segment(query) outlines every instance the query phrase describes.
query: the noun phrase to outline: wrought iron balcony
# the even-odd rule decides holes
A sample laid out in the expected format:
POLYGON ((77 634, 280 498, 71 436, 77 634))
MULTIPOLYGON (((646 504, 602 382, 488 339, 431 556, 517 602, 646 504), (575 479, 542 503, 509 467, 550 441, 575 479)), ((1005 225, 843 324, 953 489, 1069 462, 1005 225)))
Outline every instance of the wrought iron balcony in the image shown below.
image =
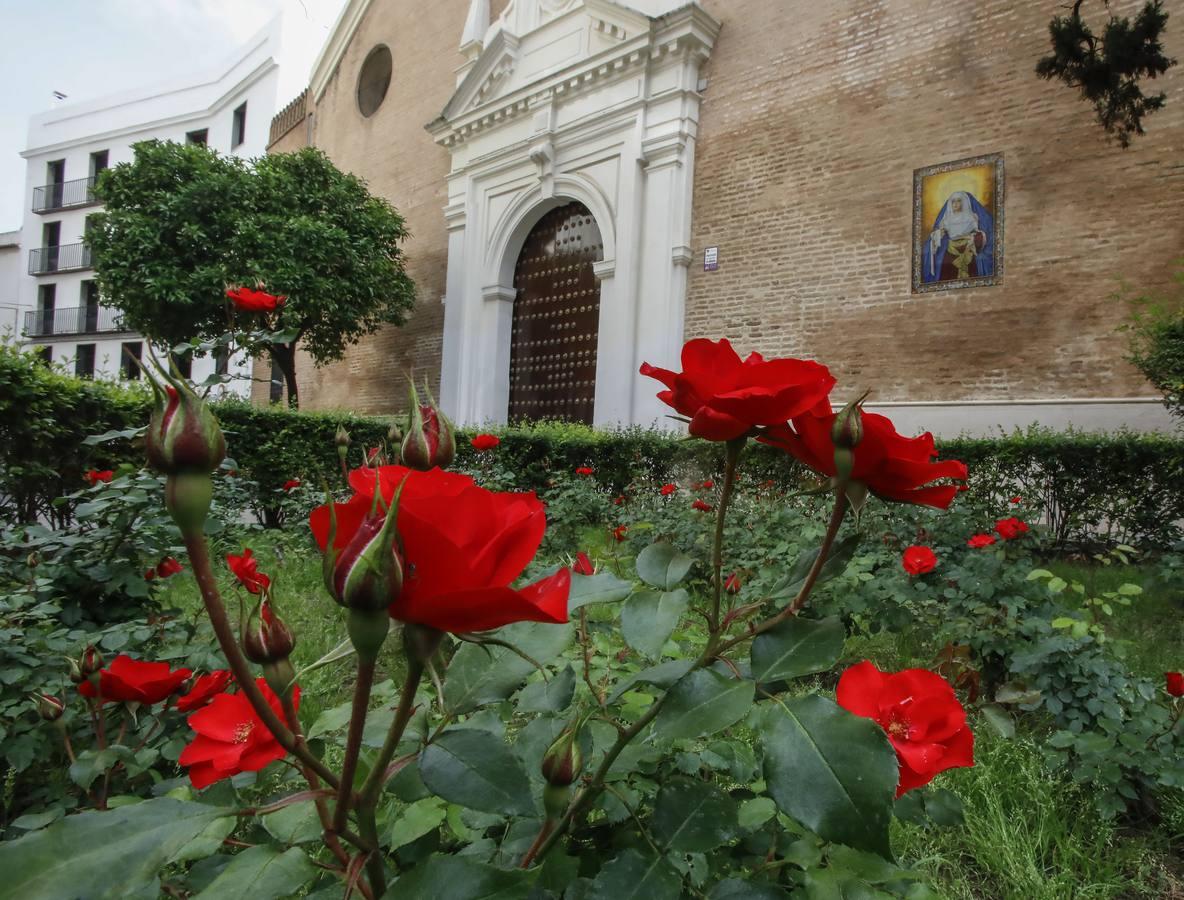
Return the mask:
POLYGON ((127 331, 122 322, 121 314, 115 310, 92 305, 87 306, 46 310, 25 311, 24 335, 29 338, 68 335, 109 333, 127 331))
POLYGON ((42 213, 96 204, 100 201, 94 195, 95 176, 34 187, 32 211, 42 213))
POLYGON ((92 267, 90 248, 83 243, 77 243, 37 248, 30 250, 28 274, 39 275, 60 272, 88 269, 92 267))

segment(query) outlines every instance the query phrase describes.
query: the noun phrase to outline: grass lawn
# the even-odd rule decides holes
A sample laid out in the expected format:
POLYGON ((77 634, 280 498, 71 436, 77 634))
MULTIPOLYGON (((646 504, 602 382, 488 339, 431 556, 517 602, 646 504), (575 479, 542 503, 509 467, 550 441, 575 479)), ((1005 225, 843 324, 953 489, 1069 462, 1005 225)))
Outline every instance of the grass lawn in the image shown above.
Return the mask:
MULTIPOLYGON (((1131 829, 1098 820, 1086 790, 1046 768, 1036 733, 1005 740, 982 720, 975 722, 976 766, 940 775, 937 784, 957 793, 965 803, 966 826, 933 830, 896 822, 892 840, 902 861, 924 873, 940 896, 961 900, 1098 900, 1105 898, 1184 899, 1184 870, 1179 849, 1184 838, 1184 807, 1164 809, 1164 821, 1154 829, 1131 829)), ((1048 567, 1067 580, 1081 580, 1091 592, 1113 589, 1127 581, 1146 588, 1128 607, 1117 609, 1109 628, 1116 649, 1136 672, 1159 679, 1165 670, 1184 667, 1184 618, 1180 599, 1155 586, 1148 567, 1055 563, 1048 567)), ((345 639, 344 614, 328 597, 322 585, 319 553, 300 536, 265 533, 251 541, 263 572, 282 572, 275 585, 279 611, 299 637, 293 658, 298 668, 311 664, 345 639)), ((933 650, 922 635, 907 633, 849 640, 847 651, 853 661, 869 657, 888 668, 929 665, 933 650)), ((309 725, 321 711, 349 700, 353 663, 350 657, 303 676, 302 719, 309 725)), ((194 610, 201 606, 192 579, 173 579, 164 603, 194 610)), ((377 679, 399 678, 402 666, 397 640, 388 640, 377 679)), ((236 592, 228 573, 224 583, 229 597, 236 592)))

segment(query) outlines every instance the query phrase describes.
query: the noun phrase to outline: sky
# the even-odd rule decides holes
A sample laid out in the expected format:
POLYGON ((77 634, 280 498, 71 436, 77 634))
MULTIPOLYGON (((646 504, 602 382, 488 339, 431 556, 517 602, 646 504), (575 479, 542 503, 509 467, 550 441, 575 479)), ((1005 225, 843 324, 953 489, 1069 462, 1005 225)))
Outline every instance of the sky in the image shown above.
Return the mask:
MULTIPOLYGON (((306 83, 308 72, 346 0, 0 0, 0 183, 0 232, 18 229, 22 223, 25 162, 18 154, 25 148, 28 117, 52 107, 54 90, 67 94, 69 101, 88 99, 201 72, 223 60, 278 13, 299 17, 306 27, 300 30, 306 39, 283 61, 290 69, 301 69, 295 79, 291 70, 280 75, 283 84, 306 83)), ((277 110, 294 97, 298 90, 276 98, 277 110)))

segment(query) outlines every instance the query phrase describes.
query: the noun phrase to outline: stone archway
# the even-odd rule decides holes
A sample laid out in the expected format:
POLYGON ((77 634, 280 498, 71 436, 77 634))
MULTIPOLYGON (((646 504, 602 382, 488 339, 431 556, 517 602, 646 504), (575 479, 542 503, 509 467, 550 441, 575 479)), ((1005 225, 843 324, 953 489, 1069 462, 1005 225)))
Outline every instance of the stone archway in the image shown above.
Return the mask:
POLYGON ((594 419, 600 303, 600 287, 593 265, 603 257, 602 238, 594 216, 583 203, 573 202, 546 212, 530 231, 518 255, 513 282, 515 290, 510 342, 508 415, 511 420, 553 418, 592 424, 594 419))

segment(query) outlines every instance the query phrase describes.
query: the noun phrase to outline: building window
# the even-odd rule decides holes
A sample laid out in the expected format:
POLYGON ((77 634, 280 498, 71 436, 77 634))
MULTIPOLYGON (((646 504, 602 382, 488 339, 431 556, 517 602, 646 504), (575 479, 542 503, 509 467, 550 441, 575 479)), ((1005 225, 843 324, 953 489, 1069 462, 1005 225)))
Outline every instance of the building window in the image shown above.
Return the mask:
POLYGON ((99 298, 97 281, 92 280, 82 281, 80 294, 81 306, 82 330, 86 333, 93 333, 98 331, 99 310, 99 298))
POLYGON ((33 353, 37 357, 39 362, 47 366, 52 365, 53 351, 52 345, 41 345, 33 349, 33 353))
POLYGON ((138 362, 142 359, 142 342, 126 342, 122 344, 121 353, 121 377, 127 380, 139 380, 141 372, 138 362))
POLYGON ((228 349, 224 346, 219 346, 213 351, 213 355, 215 364, 215 374, 219 376, 224 376, 229 374, 229 354, 228 349))
POLYGON ((90 153, 90 176, 94 178, 109 167, 109 150, 102 150, 90 153))
POLYGON ((392 74, 392 57, 389 48, 384 45, 379 45, 371 50, 361 67, 357 88, 357 99, 359 110, 364 117, 369 117, 375 113, 382 103, 388 90, 392 74))
POLYGON ((192 351, 188 351, 183 354, 176 354, 170 353, 170 357, 180 375, 187 379, 191 378, 192 368, 192 351))
POLYGON ((201 129, 186 133, 186 144, 193 144, 208 145, 208 129, 201 129))
POLYGON ((82 378, 93 378, 95 369, 95 344, 80 344, 76 346, 75 361, 75 376, 82 378))
POLYGON ((283 397, 284 379, 283 371, 277 363, 273 360, 271 373, 270 386, 269 401, 273 403, 279 402, 283 397))
POLYGON ((237 147, 243 143, 245 139, 245 134, 247 107, 247 103, 245 102, 234 110, 233 115, 231 145, 232 149, 237 147))
POLYGON ((63 205, 63 184, 65 180, 65 159, 46 162, 46 180, 49 187, 46 209, 57 209, 63 205))
POLYGON ((38 308, 33 333, 37 335, 50 335, 54 333, 56 294, 56 284, 43 284, 38 287, 38 308))

